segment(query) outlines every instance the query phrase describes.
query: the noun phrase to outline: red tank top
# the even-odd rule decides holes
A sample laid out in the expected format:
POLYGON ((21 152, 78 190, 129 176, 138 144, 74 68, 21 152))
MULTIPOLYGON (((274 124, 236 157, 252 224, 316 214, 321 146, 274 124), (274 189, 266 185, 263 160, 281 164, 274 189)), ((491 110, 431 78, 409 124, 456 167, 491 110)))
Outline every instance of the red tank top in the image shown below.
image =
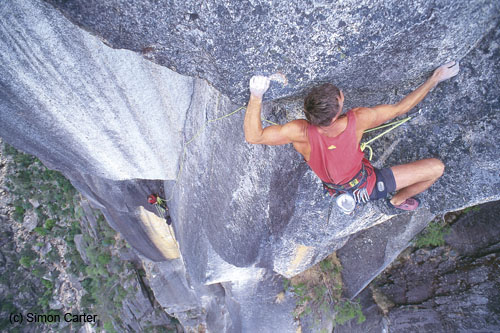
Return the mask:
POLYGON ((369 161, 364 157, 364 153, 360 149, 360 144, 357 139, 356 134, 356 117, 354 112, 349 111, 346 113, 347 119, 347 125, 344 131, 335 137, 328 137, 319 133, 318 127, 311 124, 308 127, 308 138, 311 149, 310 158, 307 162, 310 167, 322 181, 335 184, 345 184, 355 177, 361 169, 362 164, 364 164, 368 174, 366 186, 369 194, 372 192, 376 179, 373 168, 369 161))

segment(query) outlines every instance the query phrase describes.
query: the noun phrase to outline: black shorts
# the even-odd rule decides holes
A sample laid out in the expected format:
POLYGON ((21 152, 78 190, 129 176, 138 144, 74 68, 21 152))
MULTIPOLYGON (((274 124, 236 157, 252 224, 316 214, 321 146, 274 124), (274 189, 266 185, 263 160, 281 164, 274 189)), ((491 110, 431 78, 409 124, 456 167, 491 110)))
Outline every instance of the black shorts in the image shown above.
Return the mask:
POLYGON ((389 193, 396 191, 396 185, 394 176, 392 171, 390 168, 386 168, 380 169, 374 168, 376 176, 376 182, 370 196, 370 200, 375 200, 382 199, 387 197, 389 193))

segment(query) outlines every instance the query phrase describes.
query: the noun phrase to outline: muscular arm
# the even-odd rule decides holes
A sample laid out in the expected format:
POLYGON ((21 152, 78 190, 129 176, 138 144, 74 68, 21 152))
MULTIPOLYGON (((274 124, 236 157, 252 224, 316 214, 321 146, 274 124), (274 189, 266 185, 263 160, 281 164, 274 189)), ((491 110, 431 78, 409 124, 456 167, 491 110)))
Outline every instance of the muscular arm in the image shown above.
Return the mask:
POLYGON ((459 67, 458 63, 450 62, 436 69, 431 77, 424 83, 415 90, 406 96, 399 102, 395 104, 381 105, 369 108, 360 108, 356 110, 357 120, 357 130, 364 130, 378 126, 389 120, 406 113, 421 101, 428 93, 432 89, 440 82, 455 76, 459 72, 459 67))
POLYGON ((262 99, 251 94, 245 115, 244 128, 245 138, 247 142, 254 144, 280 145, 290 143, 292 142, 291 138, 287 136, 285 125, 275 125, 269 126, 264 129, 262 128, 261 115, 261 107, 262 99))
POLYGON ((247 142, 254 144, 279 145, 291 143, 299 143, 307 141, 306 133, 307 123, 305 120, 295 120, 283 125, 277 125, 269 126, 263 129, 261 119, 262 97, 269 85, 269 79, 262 76, 254 76, 250 81, 250 91, 251 93, 245 116, 244 127, 245 138, 247 142))

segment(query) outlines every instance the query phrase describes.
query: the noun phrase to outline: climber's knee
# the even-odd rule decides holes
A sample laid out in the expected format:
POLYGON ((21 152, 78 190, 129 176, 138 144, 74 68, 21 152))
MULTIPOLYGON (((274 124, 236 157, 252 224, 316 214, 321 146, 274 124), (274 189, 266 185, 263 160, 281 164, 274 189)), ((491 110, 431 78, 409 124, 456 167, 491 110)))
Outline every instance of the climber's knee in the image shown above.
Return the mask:
POLYGON ((432 159, 429 159, 430 164, 430 168, 432 171, 434 178, 436 179, 442 176, 444 172, 445 168, 445 167, 444 163, 440 160, 435 158, 430 158, 432 159))

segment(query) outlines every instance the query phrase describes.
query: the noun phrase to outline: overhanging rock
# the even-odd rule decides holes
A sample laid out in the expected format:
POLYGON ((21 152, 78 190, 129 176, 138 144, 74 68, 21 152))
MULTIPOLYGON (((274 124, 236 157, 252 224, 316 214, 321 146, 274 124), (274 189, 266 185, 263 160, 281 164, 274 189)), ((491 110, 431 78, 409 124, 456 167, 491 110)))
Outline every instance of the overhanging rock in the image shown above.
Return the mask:
POLYGON ((171 2, 127 1, 116 0, 91 4, 84 0, 64 1, 48 0, 78 24, 100 36, 113 47, 133 50, 151 60, 183 74, 206 79, 234 102, 245 103, 247 95, 247 84, 250 77, 257 73, 271 74, 280 71, 288 77, 289 85, 284 88, 272 87, 265 97, 272 99, 297 94, 319 81, 327 80, 334 81, 351 95, 355 94, 354 106, 366 103, 380 103, 380 92, 394 91, 449 59, 462 59, 477 43, 487 31, 494 28, 500 7, 498 1, 396 1, 373 2, 368 0, 279 2, 273 1, 238 1, 220 0, 171 2))

